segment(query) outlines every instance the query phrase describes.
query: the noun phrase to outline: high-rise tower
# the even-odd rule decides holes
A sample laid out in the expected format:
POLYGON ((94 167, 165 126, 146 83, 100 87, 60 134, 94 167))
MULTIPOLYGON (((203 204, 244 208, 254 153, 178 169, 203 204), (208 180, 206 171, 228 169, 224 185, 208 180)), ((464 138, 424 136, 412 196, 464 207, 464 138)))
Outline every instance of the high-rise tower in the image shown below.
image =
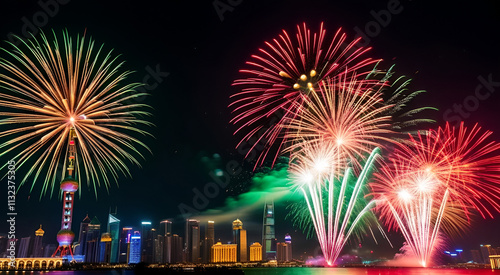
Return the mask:
POLYGON ((237 261, 240 262, 247 262, 247 239, 246 230, 243 229, 243 223, 238 219, 237 219, 232 223, 233 235, 233 244, 237 244, 237 261))
POLYGON ((107 231, 110 235, 111 239, 111 250, 110 263, 118 263, 119 251, 119 246, 120 224, 120 220, 115 217, 116 213, 109 213, 108 218, 108 224, 107 231))
POLYGON ((43 255, 43 240, 44 230, 42 230, 42 226, 41 224, 39 229, 35 231, 35 239, 33 249, 33 253, 32 251, 33 257, 42 257, 43 255))
POLYGON ((86 243, 87 232, 89 224, 91 221, 87 214, 86 216, 80 224, 79 238, 78 242, 79 244, 75 249, 76 251, 74 252, 78 255, 85 255, 86 250, 86 246, 87 242, 86 243))
POLYGON ((188 219, 186 222, 186 232, 185 236, 186 250, 186 261, 192 263, 198 263, 200 255, 200 223, 198 220, 188 219))
POLYGON ((214 221, 208 221, 207 226, 207 230, 206 228, 205 234, 203 254, 203 262, 207 263, 210 262, 211 258, 211 249, 214 244, 215 244, 215 240, 214 221))
POLYGON ((67 176, 61 183, 60 188, 63 193, 63 206, 61 228, 57 235, 58 246, 52 257, 55 257, 59 252, 61 257, 65 256, 69 254, 73 259, 73 252, 71 246, 74 239, 75 235, 71 230, 74 202, 74 192, 78 191, 79 184, 74 176, 74 172, 76 160, 76 153, 75 140, 77 137, 74 128, 70 128, 69 133, 69 139, 67 155, 68 155, 67 176))
POLYGON ((274 207, 274 202, 272 201, 270 202, 266 202, 264 207, 263 220, 263 245, 262 249, 263 255, 263 260, 276 260, 276 246, 273 246, 273 240, 275 240, 275 230, 274 207))

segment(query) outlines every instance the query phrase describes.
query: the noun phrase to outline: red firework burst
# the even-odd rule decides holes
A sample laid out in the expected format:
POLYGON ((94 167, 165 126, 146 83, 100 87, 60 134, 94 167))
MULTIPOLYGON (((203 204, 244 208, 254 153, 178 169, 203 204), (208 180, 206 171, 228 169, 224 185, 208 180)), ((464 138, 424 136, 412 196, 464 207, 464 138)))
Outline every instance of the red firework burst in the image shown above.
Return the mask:
POLYGON ((445 234, 460 233, 470 222, 470 212, 472 208, 484 218, 488 216, 492 217, 492 210, 500 212, 500 143, 488 140, 492 132, 482 130, 477 124, 468 130, 462 122, 458 129, 447 124, 443 127, 418 134, 415 138, 411 137, 408 142, 398 146, 375 176, 374 182, 370 184, 374 196, 379 202, 377 209, 381 217, 390 228, 399 228, 415 254, 420 257, 423 265, 427 263, 440 239, 445 234))
POLYGON ((296 107, 302 105, 304 98, 308 96, 309 91, 317 86, 319 82, 327 77, 337 77, 343 75, 351 75, 356 71, 358 77, 362 77, 370 71, 369 67, 378 61, 371 58, 363 58, 363 55, 371 48, 355 47, 360 38, 346 42, 346 35, 339 29, 332 38, 326 38, 326 32, 322 23, 318 33, 312 33, 304 23, 302 27, 297 26, 296 39, 291 39, 285 29, 278 39, 266 43, 266 49, 259 49, 260 53, 252 56, 252 60, 245 63, 251 68, 239 70, 248 77, 233 81, 233 85, 243 86, 242 90, 232 96, 233 101, 230 105, 235 117, 230 121, 239 127, 234 134, 241 132, 244 136, 238 146, 245 142, 252 143, 247 157, 258 144, 262 144, 262 151, 258 155, 256 166, 262 164, 268 154, 272 151, 274 163, 283 145, 284 125, 297 114, 296 107))

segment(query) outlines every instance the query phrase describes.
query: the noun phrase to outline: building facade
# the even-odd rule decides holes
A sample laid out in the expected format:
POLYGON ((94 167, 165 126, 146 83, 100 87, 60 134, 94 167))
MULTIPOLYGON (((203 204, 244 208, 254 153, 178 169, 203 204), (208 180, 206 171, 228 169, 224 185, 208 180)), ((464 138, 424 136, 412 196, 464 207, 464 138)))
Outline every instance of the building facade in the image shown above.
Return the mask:
POLYGON ((94 217, 88 225, 86 236, 85 238, 86 240, 85 254, 84 261, 88 263, 100 263, 100 223, 97 217, 94 217))
POLYGON ((114 215, 110 213, 108 216, 108 223, 107 232, 109 232, 111 240, 110 257, 110 263, 117 263, 119 262, 119 258, 120 228, 120 220, 114 215))
POLYGON ((200 261, 200 223, 198 220, 188 219, 186 222, 185 246, 186 256, 186 262, 197 263, 200 261))
POLYGON ((79 245, 75 247, 75 254, 78 255, 85 255, 86 251, 86 240, 87 232, 89 224, 91 221, 88 215, 85 217, 80 224, 79 237, 78 241, 79 245))
POLYGON ((260 243, 256 242, 251 245, 249 251, 250 249, 249 258, 250 262, 258 262, 262 261, 262 254, 263 256, 262 250, 262 246, 260 243))
POLYGON ((239 247, 235 244, 223 244, 220 242, 218 242, 212 246, 211 253, 211 262, 214 263, 236 263, 237 261, 237 247, 239 247))
POLYGON ((100 242, 100 254, 99 252, 100 258, 100 263, 111 263, 112 253, 112 241, 111 234, 107 232, 102 234, 100 242))
POLYGON ((129 264, 136 264, 140 262, 141 262, 141 235, 139 231, 135 231, 131 237, 130 238, 129 258, 128 261, 129 264))
POLYGON ((130 244, 131 237, 133 234, 133 228, 131 227, 123 227, 120 235, 119 248, 119 263, 128 263, 129 256, 130 244))
POLYGON ((183 238, 176 234, 172 234, 172 250, 171 255, 172 257, 171 262, 174 263, 180 263, 185 261, 184 256, 185 258, 185 254, 183 250, 184 245, 183 244, 183 238))

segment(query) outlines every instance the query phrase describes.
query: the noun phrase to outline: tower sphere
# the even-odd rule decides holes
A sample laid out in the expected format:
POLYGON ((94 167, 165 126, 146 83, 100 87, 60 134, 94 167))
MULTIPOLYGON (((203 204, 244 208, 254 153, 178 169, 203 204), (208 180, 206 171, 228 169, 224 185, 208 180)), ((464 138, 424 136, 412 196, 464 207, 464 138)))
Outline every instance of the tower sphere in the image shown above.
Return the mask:
POLYGON ((71 245, 74 239, 75 235, 71 230, 63 229, 57 233, 57 240, 60 246, 69 245, 71 245))
POLYGON ((78 190, 79 184, 77 180, 76 180, 72 177, 67 177, 61 182, 60 186, 61 190, 65 192, 75 192, 78 190))

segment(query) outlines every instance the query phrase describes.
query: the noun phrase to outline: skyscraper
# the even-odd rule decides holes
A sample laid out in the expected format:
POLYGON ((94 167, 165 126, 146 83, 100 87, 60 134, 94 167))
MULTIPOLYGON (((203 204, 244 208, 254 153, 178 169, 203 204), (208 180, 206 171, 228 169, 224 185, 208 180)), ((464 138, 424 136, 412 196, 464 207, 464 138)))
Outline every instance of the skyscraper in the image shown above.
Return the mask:
POLYGON ((237 219, 232 223, 233 235, 233 244, 237 244, 237 261, 240 262, 247 262, 247 239, 246 230, 243 229, 243 223, 238 219, 237 219))
POLYGON ((100 260, 99 253, 100 255, 100 222, 97 217, 94 217, 89 224, 87 229, 86 240, 85 262, 90 263, 98 263, 100 260))
POLYGON ((16 256, 20 258, 26 258, 30 256, 32 252, 33 244, 33 238, 30 236, 22 238, 19 245, 18 252, 16 256))
POLYGON ((285 243, 287 244, 287 248, 288 252, 287 251, 288 259, 287 257, 286 261, 292 261, 293 257, 292 250, 292 240, 290 235, 288 234, 286 234, 285 237, 285 243))
POLYGON ((172 237, 172 242, 171 263, 180 263, 185 261, 184 257, 185 255, 183 252, 183 238, 177 235, 178 234, 173 234, 172 237))
POLYGON ((156 263, 164 263, 163 258, 164 258, 163 254, 164 250, 164 246, 165 236, 158 234, 156 234, 156 236, 154 240, 154 258, 153 262, 156 263))
POLYGON ((111 234, 107 232, 102 234, 100 241, 100 263, 110 263, 111 259, 112 241, 111 234))
POLYGON ((33 257, 42 257, 43 255, 43 240, 44 230, 42 230, 42 226, 41 224, 39 229, 35 231, 35 239, 33 247, 33 251, 32 253, 33 257))
POLYGON ((120 238, 119 249, 119 263, 128 263, 129 259, 130 248, 130 244, 131 238, 133 234, 133 230, 132 227, 124 227, 121 232, 120 238))
POLYGON ((273 240, 275 240, 275 230, 274 207, 274 202, 272 201, 270 202, 266 202, 264 207, 263 220, 263 260, 272 260, 276 259, 276 241, 273 246, 273 240))
POLYGON ((119 246, 120 224, 120 220, 115 217, 112 213, 109 213, 108 218, 108 223, 107 230, 110 235, 111 241, 111 248, 110 252, 111 254, 110 259, 110 263, 116 263, 118 262, 119 250, 119 246))
POLYGON ((480 248, 483 259, 483 263, 487 264, 491 263, 490 262, 489 258, 490 254, 495 254, 490 252, 492 252, 492 250, 491 245, 480 245, 480 248))
POLYGON ((291 261, 291 257, 290 253, 289 244, 291 247, 291 244, 283 243, 278 243, 277 246, 277 261, 280 262, 287 262, 291 261))
POLYGON ((214 221, 208 221, 207 225, 207 229, 205 233, 205 236, 203 250, 203 262, 206 263, 210 262, 211 258, 211 249, 215 242, 214 221))
POLYGON ((186 249, 186 261, 193 263, 198 263, 200 256, 200 224, 198 220, 188 219, 186 222, 186 233, 185 237, 186 249))
POLYGON ((136 264, 140 262, 141 262, 141 236, 139 231, 135 231, 131 237, 130 240, 130 247, 128 263, 131 264, 136 264))
POLYGON ((163 242, 161 247, 162 251, 162 262, 165 263, 171 263, 172 261, 172 222, 169 220, 165 220, 160 222, 160 233, 163 237, 163 242))
POLYGON ((151 222, 147 221, 143 221, 141 224, 141 261, 148 263, 152 263, 153 261, 153 250, 154 242, 151 222))
POLYGON ((86 245, 87 245, 86 241, 86 237, 89 224, 91 220, 90 219, 87 214, 86 216, 80 224, 79 238, 78 242, 79 244, 76 248, 75 254, 81 255, 85 255, 86 251, 86 245))

